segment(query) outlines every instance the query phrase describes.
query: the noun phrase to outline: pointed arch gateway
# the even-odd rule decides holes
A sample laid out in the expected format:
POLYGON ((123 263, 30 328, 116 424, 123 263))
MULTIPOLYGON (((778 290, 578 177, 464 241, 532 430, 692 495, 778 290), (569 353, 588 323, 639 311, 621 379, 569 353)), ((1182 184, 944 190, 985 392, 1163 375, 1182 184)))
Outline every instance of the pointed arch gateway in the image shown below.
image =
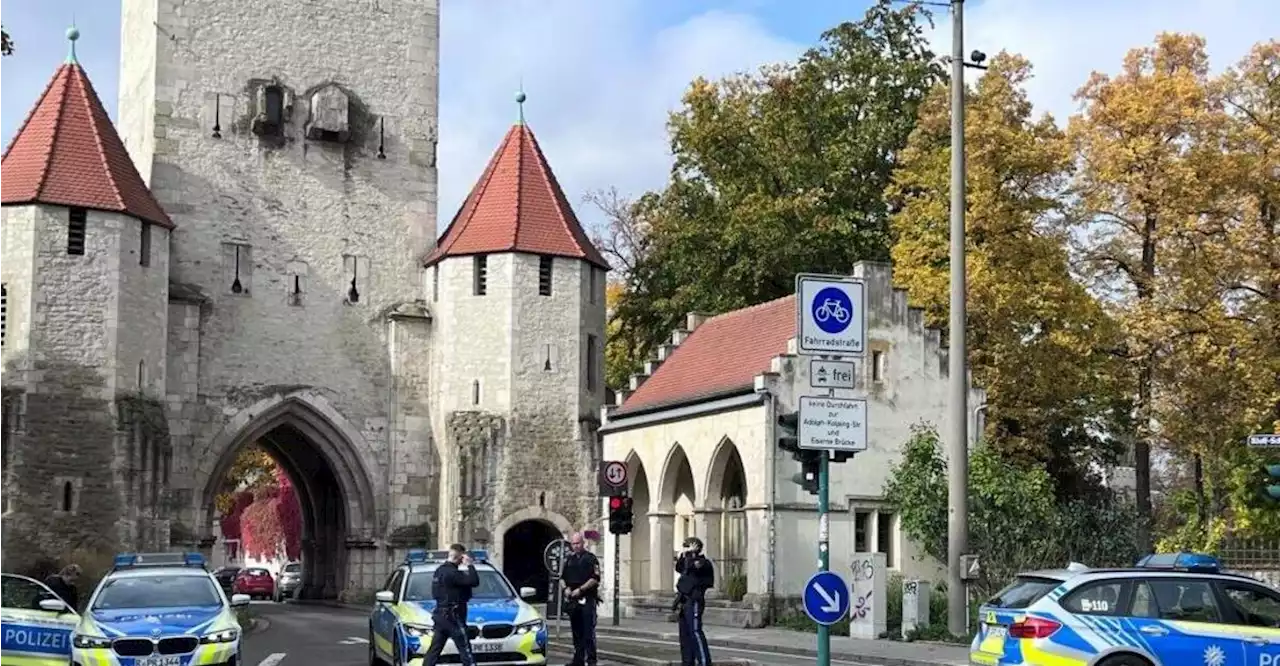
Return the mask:
POLYGON ((708 516, 708 527, 713 533, 708 536, 717 541, 709 549, 718 559, 717 586, 722 589, 730 578, 745 575, 747 562, 748 524, 746 513, 747 501, 747 483, 745 467, 736 444, 729 437, 724 437, 718 444, 712 456, 704 488, 705 505, 710 512, 708 516))
POLYGON ((286 472, 295 486, 302 515, 302 549, 303 581, 300 596, 331 599, 348 584, 348 544, 371 543, 383 512, 369 472, 374 468, 372 451, 361 435, 321 394, 307 390, 276 394, 238 412, 226 424, 198 460, 195 471, 199 494, 195 511, 201 531, 209 531, 216 516, 214 501, 224 487, 225 477, 240 450, 254 442, 267 451, 286 472))
POLYGON ((620 573, 622 580, 626 581, 632 594, 648 594, 651 590, 649 564, 651 532, 649 514, 651 510, 652 496, 649 480, 642 460, 636 451, 632 450, 624 461, 628 469, 629 491, 633 501, 633 526, 631 534, 627 536, 628 542, 623 544, 624 568, 620 573))

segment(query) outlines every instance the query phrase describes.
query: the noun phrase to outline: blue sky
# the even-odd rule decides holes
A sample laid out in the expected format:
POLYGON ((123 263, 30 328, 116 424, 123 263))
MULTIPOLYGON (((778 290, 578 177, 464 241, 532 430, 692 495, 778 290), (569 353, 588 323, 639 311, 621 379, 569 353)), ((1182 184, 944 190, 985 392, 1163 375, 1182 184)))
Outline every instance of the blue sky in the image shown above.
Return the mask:
MULTIPOLYGON (((715 77, 794 57, 817 40, 820 31, 843 20, 859 18, 868 3, 860 0, 442 0, 440 189, 440 227, 451 217, 516 114, 512 97, 522 78, 528 97, 526 115, 572 202, 591 191, 614 186, 631 196, 662 185, 670 165, 664 123, 688 82, 697 75, 715 77)), ((1280 4, 1273 0, 970 0, 966 4, 967 46, 993 53, 1006 49, 1029 57, 1037 69, 1028 91, 1038 108, 1062 119, 1075 110, 1071 96, 1092 70, 1115 72, 1126 49, 1149 43, 1159 31, 1195 31, 1207 37, 1215 70, 1237 62, 1255 42, 1280 36, 1280 4)), ((16 41, 16 54, 3 59, 0 74, 0 120, 6 145, 66 52, 65 30, 74 16, 82 34, 76 51, 113 118, 116 105, 120 3, 106 0, 4 0, 2 22, 16 41)), ((932 34, 938 52, 950 50, 946 13, 936 17, 943 29, 932 34)), ((579 214, 590 223, 597 216, 589 207, 578 205, 579 214)))

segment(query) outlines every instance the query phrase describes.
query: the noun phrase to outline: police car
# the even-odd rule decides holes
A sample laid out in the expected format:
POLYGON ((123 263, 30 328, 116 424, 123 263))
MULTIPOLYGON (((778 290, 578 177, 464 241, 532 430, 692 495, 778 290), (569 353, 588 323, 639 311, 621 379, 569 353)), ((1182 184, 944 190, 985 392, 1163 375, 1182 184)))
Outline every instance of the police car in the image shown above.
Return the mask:
POLYGON ((120 554, 115 559, 114 566, 97 587, 72 637, 71 663, 75 666, 241 666, 240 642, 241 630, 233 608, 249 604, 248 595, 235 594, 228 600, 199 553, 159 553, 155 554, 120 554))
MULTIPOLYGON (((535 608, 523 600, 537 594, 533 588, 523 587, 517 592, 506 577, 489 562, 486 551, 470 551, 479 580, 468 606, 467 629, 472 651, 478 662, 487 664, 526 665, 545 664, 548 637, 546 624, 535 608)), ((432 596, 433 575, 438 566, 448 559, 448 551, 415 550, 408 551, 404 562, 391 575, 381 591, 376 593, 376 605, 371 614, 369 628, 370 662, 404 666, 422 662, 432 637, 432 612, 435 606, 432 596)), ((440 663, 459 663, 457 649, 448 641, 440 663)))
POLYGON ((1180 553, 1145 556, 1135 567, 1123 569, 1093 569, 1074 563, 1066 569, 1023 573, 979 609, 979 629, 971 646, 970 663, 986 666, 1280 666, 1280 592, 1248 577, 1223 573, 1217 559, 1207 555, 1180 553))
POLYGON ((65 666, 71 654, 71 632, 81 618, 43 583, 24 576, 3 573, 0 583, 0 619, 2 623, 0 630, 0 663, 4 666, 65 666))

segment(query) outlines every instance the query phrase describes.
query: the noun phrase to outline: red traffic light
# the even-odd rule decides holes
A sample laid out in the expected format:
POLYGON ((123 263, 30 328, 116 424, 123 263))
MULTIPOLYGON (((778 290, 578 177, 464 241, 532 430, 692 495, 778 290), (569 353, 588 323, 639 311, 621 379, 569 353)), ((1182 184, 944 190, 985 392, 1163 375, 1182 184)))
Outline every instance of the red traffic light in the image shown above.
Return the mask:
POLYGON ((619 497, 611 497, 609 504, 611 509, 615 510, 621 508, 623 504, 623 498, 619 497))

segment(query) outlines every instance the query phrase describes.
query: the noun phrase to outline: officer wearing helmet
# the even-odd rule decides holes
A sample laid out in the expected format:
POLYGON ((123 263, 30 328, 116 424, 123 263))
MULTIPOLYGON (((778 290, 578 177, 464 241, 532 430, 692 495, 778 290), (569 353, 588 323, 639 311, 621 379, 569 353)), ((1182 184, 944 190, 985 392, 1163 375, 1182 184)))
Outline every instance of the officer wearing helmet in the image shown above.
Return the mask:
POLYGON ((711 666, 711 659, 702 621, 706 591, 714 586, 714 571, 712 563, 703 553, 704 544, 699 538, 691 536, 684 540, 682 553, 676 558, 675 570, 678 575, 676 609, 679 616, 679 634, 683 666, 711 666))

